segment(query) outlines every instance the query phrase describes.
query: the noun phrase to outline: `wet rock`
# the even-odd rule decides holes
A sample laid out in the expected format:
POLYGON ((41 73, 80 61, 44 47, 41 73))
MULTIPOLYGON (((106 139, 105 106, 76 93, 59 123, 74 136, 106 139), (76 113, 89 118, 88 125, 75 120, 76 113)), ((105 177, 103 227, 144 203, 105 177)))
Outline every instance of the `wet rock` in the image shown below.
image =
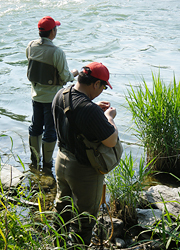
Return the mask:
POLYGON ((114 229, 113 234, 111 240, 113 240, 117 237, 122 236, 123 233, 124 223, 121 219, 113 218, 112 219, 114 229))
POLYGON ((136 211, 137 212, 138 224, 143 228, 147 229, 147 226, 151 226, 152 225, 157 221, 161 220, 162 212, 160 209, 141 209, 137 208, 136 211))
POLYGON ((115 244, 117 248, 123 248, 127 245, 126 244, 124 240, 119 238, 115 238, 115 244))
MULTIPOLYGON (((162 228, 162 211, 159 209, 136 209, 137 213, 138 223, 141 227, 142 229, 140 234, 139 235, 138 239, 141 240, 151 241, 152 233, 152 231, 160 235, 163 233, 162 228)), ((168 228, 168 223, 166 218, 163 219, 166 233, 170 232, 173 229, 169 227, 168 228)))
POLYGON ((21 171, 14 167, 10 165, 6 164, 1 164, 0 176, 1 182, 3 186, 3 188, 16 187, 20 184, 25 177, 25 176, 21 171))
POLYGON ((150 187, 144 194, 143 197, 147 199, 150 204, 155 205, 161 210, 165 209, 164 208, 164 206, 163 199, 166 203, 166 206, 169 213, 170 213, 176 217, 179 215, 180 211, 180 187, 176 188, 172 188, 165 185, 158 185, 150 187))
POLYGON ((98 220, 99 224, 98 225, 95 229, 94 231, 97 236, 98 234, 98 237, 103 237, 103 239, 107 239, 107 234, 109 238, 111 235, 111 241, 112 241, 116 238, 120 237, 122 235, 124 224, 122 220, 115 218, 111 218, 108 216, 103 216, 103 220, 102 217, 99 217, 98 220), (102 233, 101 228, 103 228, 103 232, 102 233))

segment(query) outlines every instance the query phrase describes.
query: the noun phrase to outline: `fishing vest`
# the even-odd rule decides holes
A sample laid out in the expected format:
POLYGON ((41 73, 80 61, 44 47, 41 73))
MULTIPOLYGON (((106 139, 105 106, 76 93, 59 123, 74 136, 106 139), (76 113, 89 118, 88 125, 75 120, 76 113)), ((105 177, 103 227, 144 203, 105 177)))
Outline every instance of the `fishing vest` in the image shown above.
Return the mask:
POLYGON ((57 48, 52 42, 42 38, 31 42, 28 47, 28 64, 27 77, 31 82, 38 83, 46 85, 59 85, 61 86, 65 84, 60 78, 57 68, 54 67, 53 56, 57 49, 57 48))

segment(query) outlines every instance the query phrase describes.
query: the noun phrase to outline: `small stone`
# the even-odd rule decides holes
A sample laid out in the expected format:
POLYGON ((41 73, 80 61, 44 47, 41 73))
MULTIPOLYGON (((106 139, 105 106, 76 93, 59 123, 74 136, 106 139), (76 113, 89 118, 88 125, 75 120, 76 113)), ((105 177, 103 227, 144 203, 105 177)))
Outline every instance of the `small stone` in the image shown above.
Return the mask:
POLYGON ((126 245, 124 240, 119 238, 115 238, 115 241, 116 247, 120 248, 124 248, 125 246, 126 245))

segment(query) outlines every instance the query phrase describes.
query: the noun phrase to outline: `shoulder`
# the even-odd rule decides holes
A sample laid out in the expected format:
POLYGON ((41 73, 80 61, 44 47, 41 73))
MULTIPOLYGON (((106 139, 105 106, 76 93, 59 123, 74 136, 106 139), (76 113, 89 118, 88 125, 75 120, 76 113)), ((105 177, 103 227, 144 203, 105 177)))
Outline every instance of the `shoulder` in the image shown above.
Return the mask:
POLYGON ((64 51, 60 48, 54 45, 55 53, 54 54, 54 58, 57 58, 62 57, 60 58, 64 57, 65 58, 66 57, 64 51))
POLYGON ((89 104, 91 104, 92 103, 88 96, 81 92, 80 92, 77 90, 73 88, 72 88, 71 92, 72 104, 72 108, 75 109, 76 109, 78 105, 82 111, 82 108, 84 108, 88 105, 84 105, 84 103, 89 104))
POLYGON ((29 42, 27 46, 27 48, 31 46, 35 41, 36 41, 38 40, 33 40, 29 42))

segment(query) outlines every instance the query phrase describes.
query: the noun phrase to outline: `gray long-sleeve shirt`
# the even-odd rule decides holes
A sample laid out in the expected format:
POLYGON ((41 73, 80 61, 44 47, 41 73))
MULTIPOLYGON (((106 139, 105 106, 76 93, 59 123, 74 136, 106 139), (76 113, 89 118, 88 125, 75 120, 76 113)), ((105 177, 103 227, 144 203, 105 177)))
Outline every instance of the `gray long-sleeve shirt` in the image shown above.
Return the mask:
POLYGON ((66 84, 66 82, 73 81, 74 77, 72 73, 69 70, 65 54, 62 49, 61 49, 54 45, 52 41, 51 40, 47 38, 43 38, 44 42, 44 44, 43 45, 41 41, 42 39, 40 38, 29 43, 26 49, 26 57, 30 60, 34 60, 51 65, 58 70, 59 77, 62 81, 62 85, 47 85, 41 84, 37 82, 36 83, 32 82, 31 92, 32 98, 35 101, 45 103, 49 103, 53 101, 54 96, 57 92, 62 86, 64 84, 66 84), (54 52, 52 53, 48 53, 48 57, 47 54, 47 50, 50 49, 54 52))

